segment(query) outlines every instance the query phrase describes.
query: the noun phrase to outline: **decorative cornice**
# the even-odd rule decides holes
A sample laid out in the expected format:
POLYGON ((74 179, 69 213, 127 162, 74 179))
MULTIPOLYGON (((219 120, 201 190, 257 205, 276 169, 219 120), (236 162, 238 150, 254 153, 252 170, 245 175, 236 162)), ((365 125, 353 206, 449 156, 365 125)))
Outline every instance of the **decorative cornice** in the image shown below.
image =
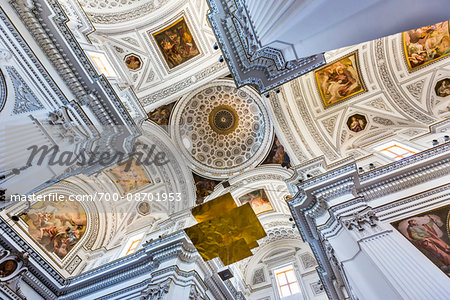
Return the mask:
MULTIPOLYGON (((329 297, 336 294, 331 277, 340 277, 333 271, 323 245, 322 238, 336 234, 344 226, 351 230, 355 228, 359 231, 364 229, 367 223, 370 227, 375 226, 375 222, 380 216, 379 211, 397 206, 394 204, 385 207, 372 209, 367 206, 366 201, 396 192, 449 174, 450 158, 450 143, 446 143, 406 158, 387 166, 358 175, 354 162, 306 181, 297 184, 299 191, 295 197, 287 202, 303 239, 309 243, 319 263, 318 271, 329 297), (327 202, 331 199, 344 194, 354 198, 329 208, 327 202), (323 225, 316 227, 315 217, 322 213, 328 211, 330 219, 323 225)), ((409 201, 413 198, 401 201, 409 201)))
POLYGON ((238 87, 245 85, 254 85, 262 93, 319 67, 325 64, 325 60, 323 54, 316 55, 291 61, 285 61, 283 54, 280 50, 269 47, 261 47, 252 25, 251 20, 243 1, 237 0, 208 0, 211 12, 208 16, 211 26, 238 87))

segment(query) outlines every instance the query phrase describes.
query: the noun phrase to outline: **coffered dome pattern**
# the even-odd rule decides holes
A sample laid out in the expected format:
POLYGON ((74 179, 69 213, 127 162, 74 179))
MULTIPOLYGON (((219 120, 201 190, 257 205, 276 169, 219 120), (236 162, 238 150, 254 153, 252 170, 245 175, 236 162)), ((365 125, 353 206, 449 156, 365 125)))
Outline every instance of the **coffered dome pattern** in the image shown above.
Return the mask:
POLYGON ((207 177, 221 179, 234 175, 250 167, 259 164, 265 157, 272 141, 273 129, 266 110, 259 95, 249 88, 237 89, 231 80, 218 80, 195 91, 183 99, 176 105, 171 121, 171 134, 177 144, 195 172, 207 177))

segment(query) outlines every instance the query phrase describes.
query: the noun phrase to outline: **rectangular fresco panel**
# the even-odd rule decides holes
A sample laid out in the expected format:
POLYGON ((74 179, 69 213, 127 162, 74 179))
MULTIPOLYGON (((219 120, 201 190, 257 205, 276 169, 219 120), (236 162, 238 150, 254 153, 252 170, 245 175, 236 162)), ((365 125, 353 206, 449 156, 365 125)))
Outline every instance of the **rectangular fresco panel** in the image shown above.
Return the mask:
POLYGON ((200 54, 199 50, 190 31, 184 18, 182 17, 159 32, 152 34, 159 48, 163 55, 166 62, 170 69, 171 69, 187 61, 200 54))
POLYGON ((441 58, 450 54, 450 44, 449 21, 444 22, 408 31, 403 33, 403 40, 404 50, 409 68, 412 70, 441 58))
POLYGON ((332 105, 352 96, 365 91, 361 76, 360 77, 359 70, 357 53, 353 53, 333 63, 327 65, 316 71, 315 74, 316 82, 325 107, 332 105))
POLYGON ((255 214, 259 214, 265 212, 274 210, 273 209, 273 208, 266 193, 264 189, 258 189, 242 196, 238 199, 243 206, 246 203, 250 203, 251 206, 255 213, 255 214))
POLYGON ((148 184, 152 183, 148 177, 144 169, 133 160, 132 161, 129 169, 127 169, 128 161, 127 159, 126 161, 118 165, 109 171, 107 172, 113 177, 113 181, 118 185, 123 195, 131 192, 143 187, 148 184))
POLYGON ((46 252, 56 254, 59 258, 63 259, 82 237, 86 229, 87 220, 86 213, 80 203, 76 201, 69 201, 67 196, 64 201, 43 201, 32 204, 31 209, 25 214, 20 217, 28 226, 27 230, 32 239, 38 243, 46 252))
POLYGON ((428 258, 434 263, 445 273, 450 277, 450 237, 449 233, 450 221, 450 205, 448 205, 437 209, 419 214, 396 222, 391 224, 400 232, 418 249, 428 258))

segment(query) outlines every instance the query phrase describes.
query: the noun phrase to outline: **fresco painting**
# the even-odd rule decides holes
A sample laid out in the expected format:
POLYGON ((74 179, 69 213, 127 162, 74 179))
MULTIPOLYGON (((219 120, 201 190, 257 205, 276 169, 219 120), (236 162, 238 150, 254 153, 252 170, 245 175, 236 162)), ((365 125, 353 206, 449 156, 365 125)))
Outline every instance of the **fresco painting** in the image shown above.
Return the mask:
POLYGON ((435 88, 436 95, 440 97, 446 97, 450 95, 450 78, 446 78, 437 82, 435 88))
POLYGON ((30 210, 25 214, 21 216, 22 220, 27 224, 27 229, 30 236, 47 252, 56 254, 59 258, 63 259, 68 253, 78 242, 84 234, 86 229, 87 221, 86 213, 80 203, 76 201, 69 201, 66 195, 64 201, 43 201, 32 204, 30 210))
POLYGON ((406 60, 411 71, 450 54, 450 44, 449 21, 439 23, 404 32, 403 35, 403 43, 406 60))
POLYGON ((6 260, 1 263, 0 264, 0 278, 8 277, 9 276, 13 274, 16 270, 18 266, 17 262, 13 260, 9 259, 10 260, 6 260))
POLYGON ((139 70, 140 69, 142 65, 142 61, 141 60, 138 56, 134 55, 128 55, 125 59, 125 63, 128 68, 133 71, 139 70))
POLYGON ((285 151, 284 147, 278 139, 279 138, 275 137, 274 142, 270 151, 267 157, 264 161, 263 164, 278 164, 284 167, 290 168, 291 166, 290 158, 286 151, 285 151))
POLYGON ((366 128, 367 124, 367 120, 365 116, 360 114, 355 114, 351 116, 350 116, 347 121, 347 125, 349 129, 350 130, 354 132, 358 132, 362 131, 366 128))
POLYGON ((153 111, 148 113, 148 119, 152 121, 159 125, 164 126, 169 124, 170 115, 176 102, 174 102, 169 104, 159 107, 153 111))
POLYGON ((136 163, 136 161, 132 160, 131 167, 127 170, 128 159, 126 161, 118 165, 112 169, 107 172, 115 179, 113 181, 118 185, 123 195, 139 189, 147 185, 152 183, 151 181, 142 167, 136 163))
POLYGON ((174 68, 200 54, 200 52, 184 18, 182 17, 162 30, 153 34, 153 36, 166 62, 170 69, 174 68))
POLYGON ((273 208, 266 193, 264 189, 258 189, 244 195, 239 198, 239 200, 241 204, 242 205, 246 203, 250 203, 251 206, 255 213, 256 214, 260 214, 264 212, 271 211, 273 210, 273 208))
POLYGON ((205 198, 211 194, 214 190, 215 186, 221 182, 202 177, 196 174, 193 174, 196 190, 196 205, 201 204, 203 203, 205 198))
POLYGON ((359 73, 357 53, 353 53, 333 63, 327 65, 315 72, 315 76, 320 95, 323 101, 325 108, 357 94, 364 92, 365 90, 361 77, 359 73))
POLYGON ((150 212, 150 204, 147 202, 142 202, 138 204, 137 208, 138 212, 142 215, 148 215, 150 212))
POLYGON ((429 259, 441 269, 446 274, 450 277, 450 234, 449 230, 450 226, 450 205, 448 205, 437 209, 419 214, 396 222, 392 224, 404 236, 429 259))

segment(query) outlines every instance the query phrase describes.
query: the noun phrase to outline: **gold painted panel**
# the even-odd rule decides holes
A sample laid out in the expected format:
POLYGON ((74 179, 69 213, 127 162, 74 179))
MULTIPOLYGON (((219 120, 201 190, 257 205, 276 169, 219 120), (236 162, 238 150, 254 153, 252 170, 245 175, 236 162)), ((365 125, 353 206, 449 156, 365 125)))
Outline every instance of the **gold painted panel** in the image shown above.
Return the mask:
POLYGON ((181 18, 165 28, 153 34, 152 35, 156 42, 169 68, 171 69, 188 61, 194 57, 200 54, 198 47, 184 17, 181 18))
MULTIPOLYGON (((252 255, 250 249, 258 246, 257 240, 267 236, 262 226, 249 203, 242 206, 226 211, 222 211, 222 214, 214 217, 185 229, 185 231, 200 254, 205 261, 210 260, 218 256, 226 266, 252 255)), ((223 203, 230 199, 227 197, 220 200, 223 203)))
POLYGON ((315 72, 315 78, 320 95, 325 107, 335 104, 355 95, 362 93, 366 91, 364 85, 359 69, 359 65, 357 51, 337 61, 326 65, 315 72))
POLYGON ((450 36, 449 21, 439 23, 404 32, 403 35, 403 44, 406 61, 410 70, 414 70, 420 67, 442 58, 450 54, 450 36))
POLYGON ((192 213, 194 217, 199 223, 212 219, 221 215, 237 207, 236 203, 230 193, 227 193, 223 195, 209 201, 201 205, 195 206, 197 207, 192 208, 192 213))

